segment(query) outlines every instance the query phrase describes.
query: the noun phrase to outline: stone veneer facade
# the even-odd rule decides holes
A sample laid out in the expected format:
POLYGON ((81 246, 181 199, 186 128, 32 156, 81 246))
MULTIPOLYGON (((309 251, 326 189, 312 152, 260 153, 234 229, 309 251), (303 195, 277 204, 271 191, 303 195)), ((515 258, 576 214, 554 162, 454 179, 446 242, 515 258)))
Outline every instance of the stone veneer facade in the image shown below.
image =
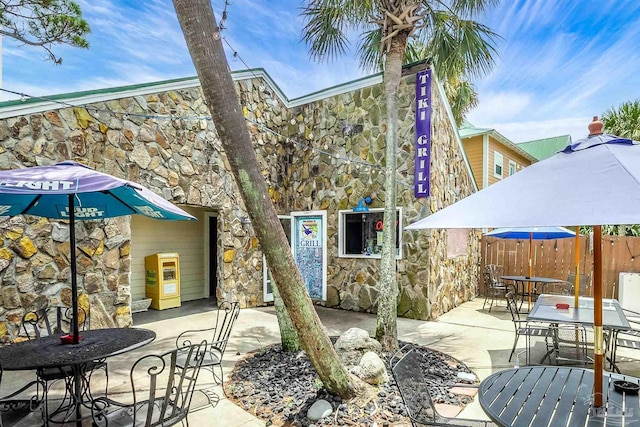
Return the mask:
MULTIPOLYGON (((130 96, 125 88, 102 101, 77 107, 62 105, 13 117, 7 112, 18 103, 0 105, 6 118, 0 120, 0 170, 54 163, 71 158, 100 171, 141 183, 176 204, 206 208, 218 212, 219 260, 218 300, 239 300, 243 306, 262 305, 262 254, 251 226, 241 222, 246 212, 219 141, 197 81, 190 87, 156 90, 150 84, 143 95, 130 96), (200 119, 157 118, 167 115, 200 119)), ((236 85, 259 161, 278 213, 326 209, 328 226, 327 306, 353 310, 375 312, 379 259, 338 258, 338 210, 352 208, 363 195, 376 195, 370 207, 383 207, 384 175, 357 168, 334 156, 357 158, 384 167, 385 106, 380 82, 292 107, 264 74, 255 75, 237 81, 236 85), (304 145, 333 154, 327 156, 304 145)), ((1 335, 5 341, 15 337, 23 314, 30 307, 55 302, 70 305, 69 233, 67 224, 32 216, 0 218, 1 335)), ((404 256, 397 264, 400 293, 398 314, 416 319, 432 319, 476 295, 479 259, 479 239, 469 231, 466 254, 448 259, 445 230, 435 231, 403 232, 404 256)), ((78 282, 82 295, 79 303, 90 310, 92 327, 131 326, 130 299, 130 216, 107 220, 77 222, 78 282)), ((434 82, 432 127, 431 198, 415 200, 412 188, 399 184, 398 205, 403 207, 404 226, 473 192, 472 179, 440 90, 434 82)), ((404 77, 399 99, 398 177, 407 184, 413 181, 415 74, 404 77)))

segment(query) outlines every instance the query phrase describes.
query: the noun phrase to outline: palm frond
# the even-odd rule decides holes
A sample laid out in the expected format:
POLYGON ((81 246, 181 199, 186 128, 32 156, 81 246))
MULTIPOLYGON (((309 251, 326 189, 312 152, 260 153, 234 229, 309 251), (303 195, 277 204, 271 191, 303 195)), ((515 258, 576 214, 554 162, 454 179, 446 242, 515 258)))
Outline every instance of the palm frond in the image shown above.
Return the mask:
POLYGON ((612 107, 606 110, 601 117, 606 132, 617 136, 634 140, 640 140, 640 99, 625 102, 616 109, 612 107))
POLYGON ((439 76, 443 78, 459 75, 479 76, 488 73, 494 65, 497 53, 495 42, 499 35, 487 27, 474 21, 461 19, 447 11, 437 11, 432 16, 432 26, 425 31, 423 37, 426 42, 426 53, 433 58, 439 76))
POLYGON ((448 3, 450 3, 450 10, 454 11, 458 16, 465 17, 470 17, 474 15, 485 13, 489 8, 500 5, 500 0, 453 0, 448 3))
POLYGON ((363 28, 370 24, 374 4, 370 1, 344 0, 312 0, 303 9, 301 14, 306 21, 302 32, 302 38, 307 45, 311 58, 317 61, 322 61, 326 59, 334 59, 346 52, 350 44, 346 33, 350 30, 363 28))
POLYGON ((314 7, 309 5, 302 14, 307 21, 303 29, 303 39, 306 43, 311 57, 315 60, 320 62, 326 58, 333 59, 340 55, 344 54, 347 49, 349 43, 343 28, 342 21, 344 17, 339 8, 331 8, 320 6, 314 7))
POLYGON ((360 65, 361 69, 369 71, 381 71, 383 66, 382 60, 381 49, 382 31, 379 29, 363 34, 358 45, 358 55, 360 59, 360 65))

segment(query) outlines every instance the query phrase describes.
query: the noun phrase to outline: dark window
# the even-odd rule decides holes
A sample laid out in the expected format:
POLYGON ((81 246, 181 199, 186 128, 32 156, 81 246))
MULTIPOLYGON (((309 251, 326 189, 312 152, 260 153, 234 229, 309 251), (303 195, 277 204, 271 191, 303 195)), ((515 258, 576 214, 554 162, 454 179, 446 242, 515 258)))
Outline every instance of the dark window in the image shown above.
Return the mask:
MULTIPOLYGON (((375 211, 371 212, 343 212, 343 235, 342 237, 343 247, 340 254, 345 256, 354 255, 380 255, 382 250, 383 219, 384 215, 383 211, 375 211)), ((400 227, 396 223, 396 253, 398 254, 401 243, 400 240, 400 227)), ((396 219, 400 220, 400 211, 396 219)))

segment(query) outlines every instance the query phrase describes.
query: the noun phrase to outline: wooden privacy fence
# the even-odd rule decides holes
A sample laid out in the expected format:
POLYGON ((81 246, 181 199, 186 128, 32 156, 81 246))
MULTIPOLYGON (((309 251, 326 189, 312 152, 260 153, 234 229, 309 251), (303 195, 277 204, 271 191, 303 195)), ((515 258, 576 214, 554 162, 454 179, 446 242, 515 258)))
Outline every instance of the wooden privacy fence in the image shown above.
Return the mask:
MULTIPOLYGON (((619 272, 640 272, 640 237, 602 236, 603 254, 603 288, 605 297, 617 298, 619 272)), ((574 263, 575 259, 575 238, 551 240, 532 240, 533 276, 558 278, 566 280, 569 274, 575 271, 574 263)), ((489 237, 482 237, 481 273, 486 264, 498 264, 503 266, 505 275, 517 275, 528 276, 529 240, 511 239, 504 239, 489 237)), ((593 242, 589 236, 581 236, 579 242, 579 273, 584 274, 589 274, 590 280, 588 295, 591 295, 593 280, 593 242)), ((479 280, 481 292, 484 296, 484 283, 480 276, 479 280)))

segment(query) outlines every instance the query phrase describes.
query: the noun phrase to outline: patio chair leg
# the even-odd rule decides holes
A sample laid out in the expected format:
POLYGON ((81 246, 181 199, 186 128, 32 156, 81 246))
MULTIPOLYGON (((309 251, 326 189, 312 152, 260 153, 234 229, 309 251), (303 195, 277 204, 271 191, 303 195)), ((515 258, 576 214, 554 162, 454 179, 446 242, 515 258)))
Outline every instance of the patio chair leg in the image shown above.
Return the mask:
POLYGON ((513 347, 508 361, 511 362, 513 355, 514 355, 518 340, 519 336, 517 334, 516 337, 514 341, 513 347))

